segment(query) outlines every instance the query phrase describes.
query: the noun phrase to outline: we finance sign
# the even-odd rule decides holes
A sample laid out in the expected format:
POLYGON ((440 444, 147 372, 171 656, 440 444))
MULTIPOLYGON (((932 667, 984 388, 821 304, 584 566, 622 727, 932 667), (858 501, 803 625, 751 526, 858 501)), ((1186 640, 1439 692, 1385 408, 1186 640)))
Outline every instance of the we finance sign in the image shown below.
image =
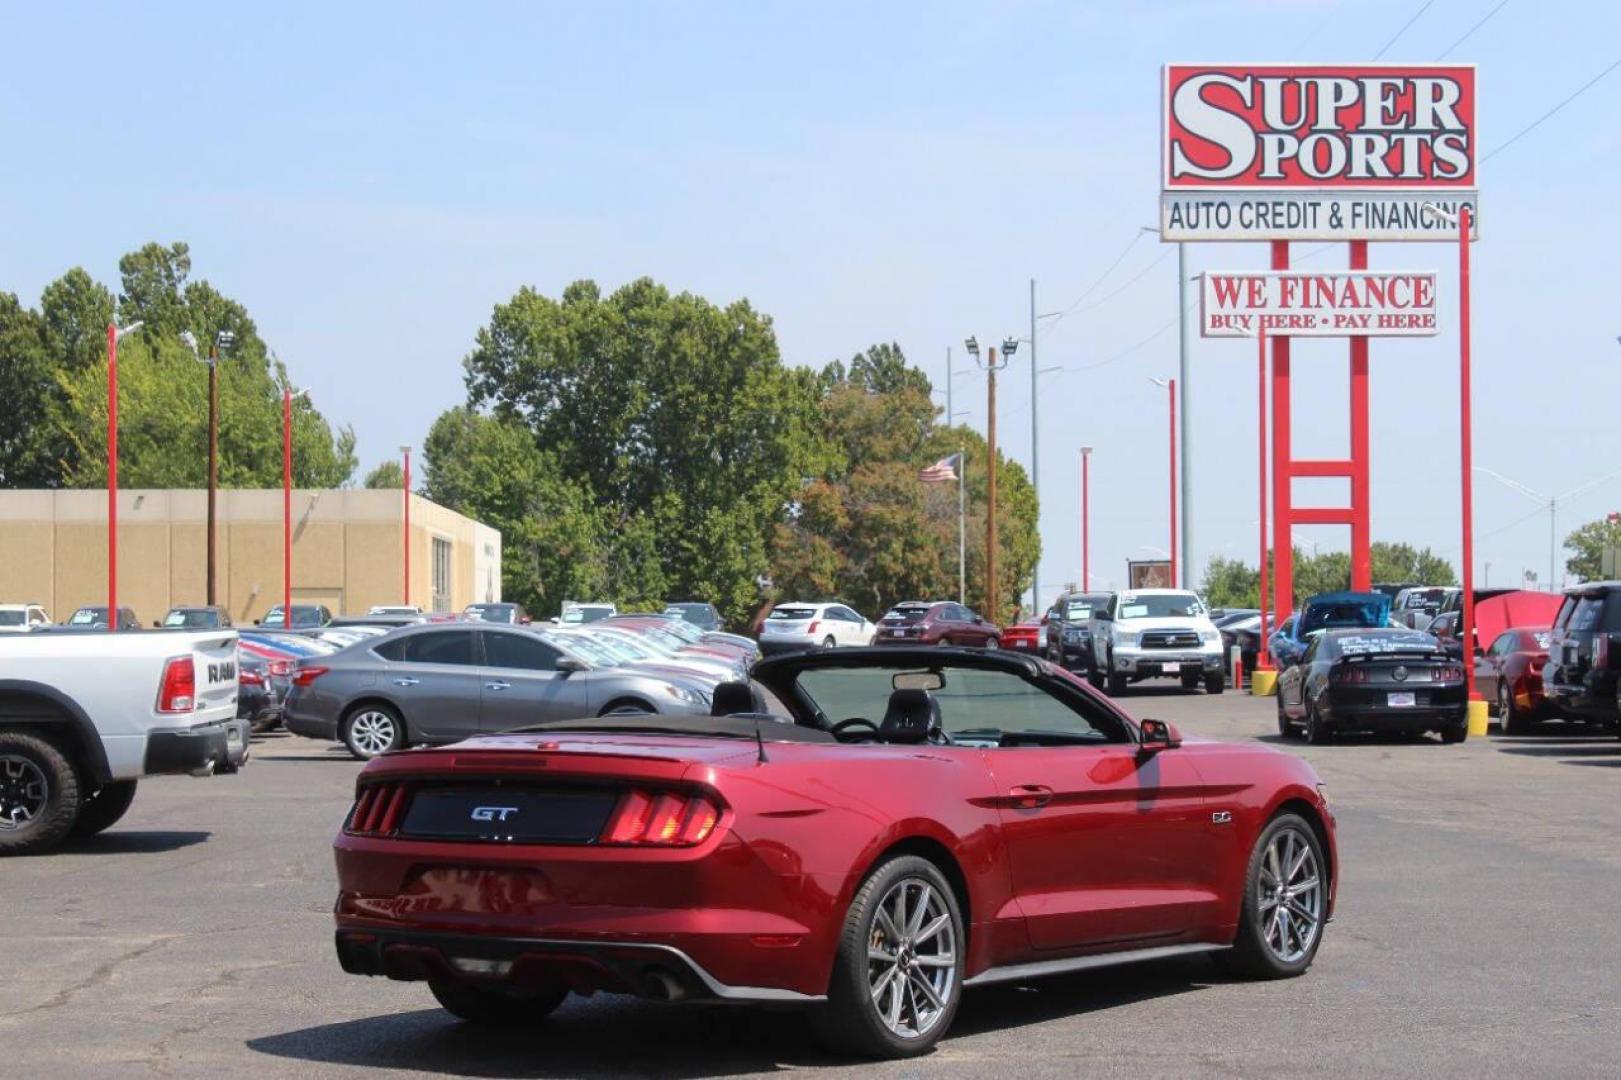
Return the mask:
POLYGON ((1261 330, 1283 336, 1432 336, 1438 332, 1436 275, 1432 272, 1396 271, 1351 271, 1320 273, 1284 271, 1262 273, 1209 271, 1202 275, 1200 330, 1204 337, 1251 337, 1261 330))
POLYGON ((1443 216, 1426 211, 1426 202, 1450 215, 1467 205, 1478 222, 1475 68, 1468 65, 1170 64, 1164 68, 1162 114, 1162 238, 1166 240, 1417 240, 1445 238, 1453 232, 1443 216))

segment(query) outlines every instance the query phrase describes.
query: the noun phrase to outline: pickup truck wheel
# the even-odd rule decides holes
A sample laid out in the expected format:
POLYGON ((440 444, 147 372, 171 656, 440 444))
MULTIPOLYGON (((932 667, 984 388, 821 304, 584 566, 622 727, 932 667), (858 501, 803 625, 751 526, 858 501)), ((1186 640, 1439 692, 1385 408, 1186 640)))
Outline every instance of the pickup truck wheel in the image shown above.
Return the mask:
POLYGON ((458 1018, 474 1023, 506 1027, 526 1027, 555 1010, 566 999, 568 991, 561 988, 545 991, 508 991, 494 987, 484 987, 447 979, 430 980, 429 988, 440 1005, 458 1018))
POLYGON ((1127 686, 1128 681, 1125 675, 1111 673, 1107 675, 1107 692, 1111 697, 1118 696, 1124 692, 1127 686))
POLYGON ((404 748, 406 744, 403 722, 394 710, 382 704, 370 704, 355 710, 344 721, 342 731, 343 740, 353 757, 362 760, 369 760, 389 751, 404 748))
POLYGON ((71 830, 71 835, 80 837, 94 835, 110 827, 122 818, 132 803, 136 792, 137 780, 111 782, 98 790, 83 806, 71 830))
POLYGON ((0 855, 26 854, 48 849, 68 836, 80 812, 81 798, 78 773, 64 754, 52 743, 31 734, 0 731, 0 855))
POLYGON ((1204 676, 1204 688, 1207 694, 1218 695, 1224 693, 1226 681, 1224 672, 1204 676))
POLYGON ((1199 687, 1201 680, 1200 672, 1194 671, 1192 672, 1181 673, 1180 678, 1182 688, 1186 690, 1193 690, 1199 687))

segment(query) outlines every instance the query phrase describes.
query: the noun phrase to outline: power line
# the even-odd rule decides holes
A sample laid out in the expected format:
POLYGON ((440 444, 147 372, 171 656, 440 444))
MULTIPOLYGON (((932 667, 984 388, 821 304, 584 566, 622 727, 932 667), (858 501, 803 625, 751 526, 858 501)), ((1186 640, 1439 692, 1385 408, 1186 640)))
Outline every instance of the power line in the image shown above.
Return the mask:
POLYGON ((1482 158, 1482 162, 1488 161, 1553 116, 1621 65, 1621 59, 1618 59, 1553 107, 1482 158))
POLYGON ((1390 40, 1371 58, 1375 61, 1381 59, 1386 53, 1406 32, 1433 4, 1434 0, 1426 0, 1418 9, 1402 26, 1390 40))
POLYGON ((1129 242, 1103 272, 1067 307, 1055 315, 1052 325, 1069 315, 1098 288, 1119 265, 1135 246, 1144 234, 1139 230, 1134 232, 1129 242))
POLYGON ((1509 0, 1502 0, 1437 57, 1438 60, 1444 59, 1508 4, 1509 0))

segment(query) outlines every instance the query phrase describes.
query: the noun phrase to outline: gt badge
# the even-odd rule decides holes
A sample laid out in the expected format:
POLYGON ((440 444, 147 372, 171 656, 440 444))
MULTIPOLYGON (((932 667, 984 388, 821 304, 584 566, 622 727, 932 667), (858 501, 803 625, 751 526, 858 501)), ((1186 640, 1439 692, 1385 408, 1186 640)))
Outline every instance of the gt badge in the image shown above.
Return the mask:
POLYGON ((470 816, 473 821, 494 821, 505 822, 510 815, 517 813, 519 808, 506 806, 480 806, 473 809, 470 816))

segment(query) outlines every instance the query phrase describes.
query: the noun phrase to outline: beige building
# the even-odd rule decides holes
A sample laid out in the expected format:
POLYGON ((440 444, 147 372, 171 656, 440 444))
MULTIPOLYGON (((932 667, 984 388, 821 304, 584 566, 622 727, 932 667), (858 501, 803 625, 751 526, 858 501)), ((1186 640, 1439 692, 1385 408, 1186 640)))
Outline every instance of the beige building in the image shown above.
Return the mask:
MULTIPOLYGON (((324 603, 336 614, 363 614, 373 605, 403 602, 402 493, 398 490, 342 489, 292 492, 292 596, 295 603, 324 603)), ((107 603, 107 499, 105 490, 0 490, 0 602, 40 602, 56 620, 64 620, 80 605, 107 603)), ((118 493, 118 604, 131 607, 145 625, 161 618, 170 607, 206 602, 206 492, 199 490, 135 490, 118 493)), ((410 515, 410 602, 426 610, 459 611, 469 603, 501 600, 501 537, 499 532, 413 494, 410 515)), ((283 503, 281 490, 221 490, 217 496, 217 599, 239 625, 250 623, 283 598, 283 503)))

